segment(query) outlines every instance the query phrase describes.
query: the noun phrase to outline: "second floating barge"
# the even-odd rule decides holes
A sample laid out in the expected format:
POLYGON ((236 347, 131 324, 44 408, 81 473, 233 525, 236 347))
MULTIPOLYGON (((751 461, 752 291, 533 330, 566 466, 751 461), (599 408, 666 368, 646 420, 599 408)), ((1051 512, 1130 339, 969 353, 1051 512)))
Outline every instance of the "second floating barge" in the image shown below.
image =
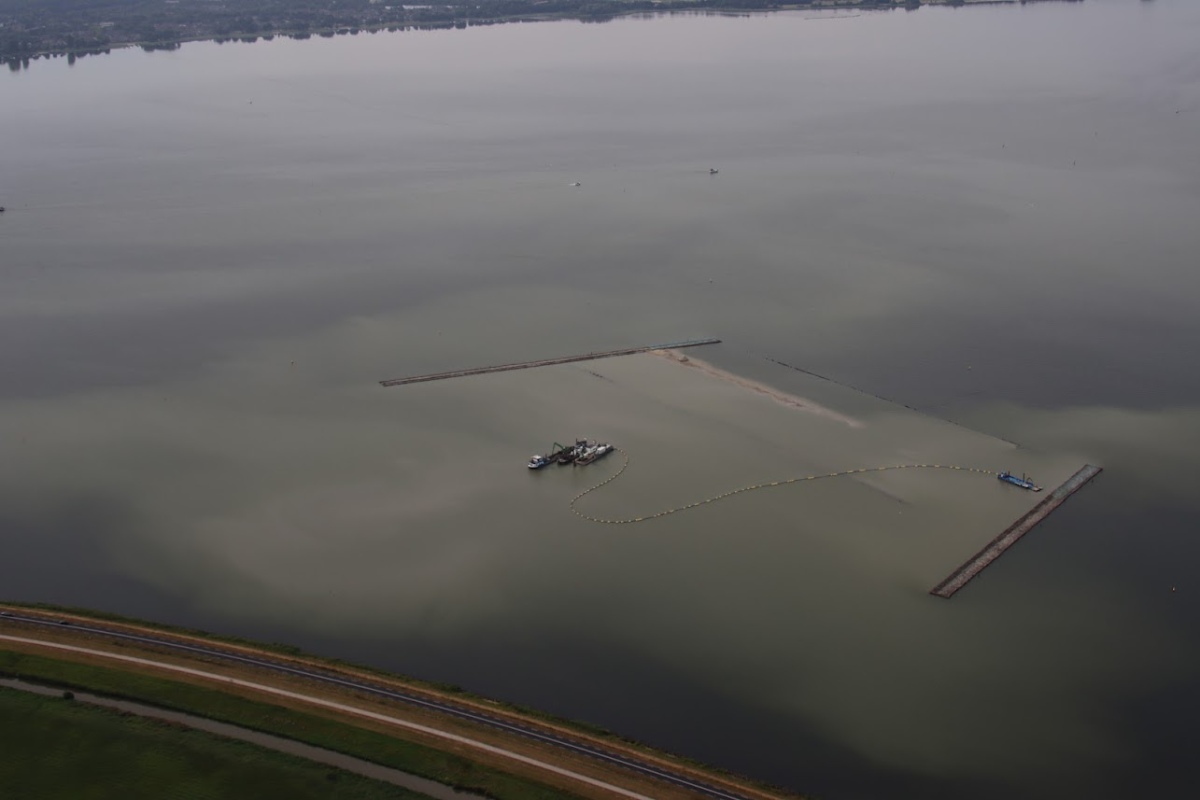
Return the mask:
POLYGON ((721 339, 713 338, 689 340, 665 344, 629 348, 618 350, 593 352, 577 355, 477 368, 383 380, 379 382, 383 387, 388 387, 483 374, 532 368, 650 352, 655 350, 678 349, 721 343, 721 339))

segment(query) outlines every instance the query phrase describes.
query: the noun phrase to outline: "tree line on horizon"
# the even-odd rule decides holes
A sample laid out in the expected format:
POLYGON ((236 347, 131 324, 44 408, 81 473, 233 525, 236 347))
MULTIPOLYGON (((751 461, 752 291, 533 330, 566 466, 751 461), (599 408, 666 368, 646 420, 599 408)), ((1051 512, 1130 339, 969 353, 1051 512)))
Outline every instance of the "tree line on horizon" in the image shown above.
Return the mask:
MULTIPOLYGON (((15 70, 28 67, 31 58, 66 56, 71 63, 79 56, 109 52, 112 48, 135 45, 147 50, 174 49, 182 42, 198 40, 249 41, 281 35, 297 38, 408 28, 462 28, 524 18, 576 18, 588 21, 605 21, 625 14, 688 10, 730 10, 763 11, 806 7, 917 8, 923 5, 965 5, 967 0, 669 0, 416 0, 411 4, 390 0, 232 0, 222 3, 205 0, 0 0, 0 60, 15 70)), ((1017 0, 1022 3, 1048 0, 1017 0)))

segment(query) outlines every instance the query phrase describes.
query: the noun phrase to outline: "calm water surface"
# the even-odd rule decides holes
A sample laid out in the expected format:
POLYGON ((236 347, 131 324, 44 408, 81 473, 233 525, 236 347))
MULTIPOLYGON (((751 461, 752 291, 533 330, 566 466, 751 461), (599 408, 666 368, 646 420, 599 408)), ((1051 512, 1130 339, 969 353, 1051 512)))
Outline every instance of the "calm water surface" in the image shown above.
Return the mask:
POLYGON ((589 25, 567 22, 235 45, 190 44, 171 54, 127 51, 0 76, 0 498, 0 596, 87 606, 305 646, 570 715, 763 779, 826 797, 1117 797, 1191 789, 1198 691, 1200 351, 1200 6, 1183 0, 1089 2, 828 16, 677 16, 589 25), (564 502, 617 465, 527 475, 529 453, 582 434, 612 438, 632 454, 631 472, 587 509, 632 514, 791 475, 919 458, 1038 470, 1048 484, 1086 460, 1105 465, 1105 475, 949 604, 925 591, 1017 513, 1021 501, 963 476, 896 475, 748 497, 640 527, 587 526, 564 502), (419 372, 701 336, 726 340, 702 355, 718 366, 839 409, 863 426, 821 420, 651 356, 389 390, 374 381, 419 372), (768 355, 989 435, 983 436, 776 366, 768 355))

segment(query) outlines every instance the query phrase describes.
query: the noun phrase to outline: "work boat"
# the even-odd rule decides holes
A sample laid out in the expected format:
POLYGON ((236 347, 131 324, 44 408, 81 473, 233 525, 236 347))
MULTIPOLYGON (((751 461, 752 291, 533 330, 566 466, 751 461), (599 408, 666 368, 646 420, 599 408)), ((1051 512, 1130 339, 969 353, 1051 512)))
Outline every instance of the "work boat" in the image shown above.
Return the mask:
POLYGON ((528 464, 528 468, 534 470, 540 469, 552 463, 552 459, 543 455, 534 455, 528 464))
POLYGON ((594 460, 597 460, 611 453, 616 448, 610 444, 604 443, 598 445, 594 460))

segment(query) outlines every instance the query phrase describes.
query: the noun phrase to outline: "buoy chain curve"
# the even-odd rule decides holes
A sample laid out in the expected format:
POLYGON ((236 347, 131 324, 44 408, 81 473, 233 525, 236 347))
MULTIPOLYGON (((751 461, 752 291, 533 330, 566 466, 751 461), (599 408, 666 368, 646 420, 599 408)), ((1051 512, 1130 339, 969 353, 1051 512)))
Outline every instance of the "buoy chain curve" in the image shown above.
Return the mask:
POLYGON ((630 467, 630 458, 624 449, 616 448, 623 458, 622 467, 608 478, 576 495, 569 503, 570 510, 578 517, 589 522, 605 524, 630 524, 650 521, 713 503, 756 490, 795 484, 803 482, 861 474, 909 469, 943 469, 987 475, 997 474, 991 470, 955 465, 929 464, 900 464, 854 469, 797 477, 776 481, 745 486, 685 505, 675 507, 638 517, 612 519, 593 516, 582 511, 576 506, 579 501, 620 477, 630 467))

